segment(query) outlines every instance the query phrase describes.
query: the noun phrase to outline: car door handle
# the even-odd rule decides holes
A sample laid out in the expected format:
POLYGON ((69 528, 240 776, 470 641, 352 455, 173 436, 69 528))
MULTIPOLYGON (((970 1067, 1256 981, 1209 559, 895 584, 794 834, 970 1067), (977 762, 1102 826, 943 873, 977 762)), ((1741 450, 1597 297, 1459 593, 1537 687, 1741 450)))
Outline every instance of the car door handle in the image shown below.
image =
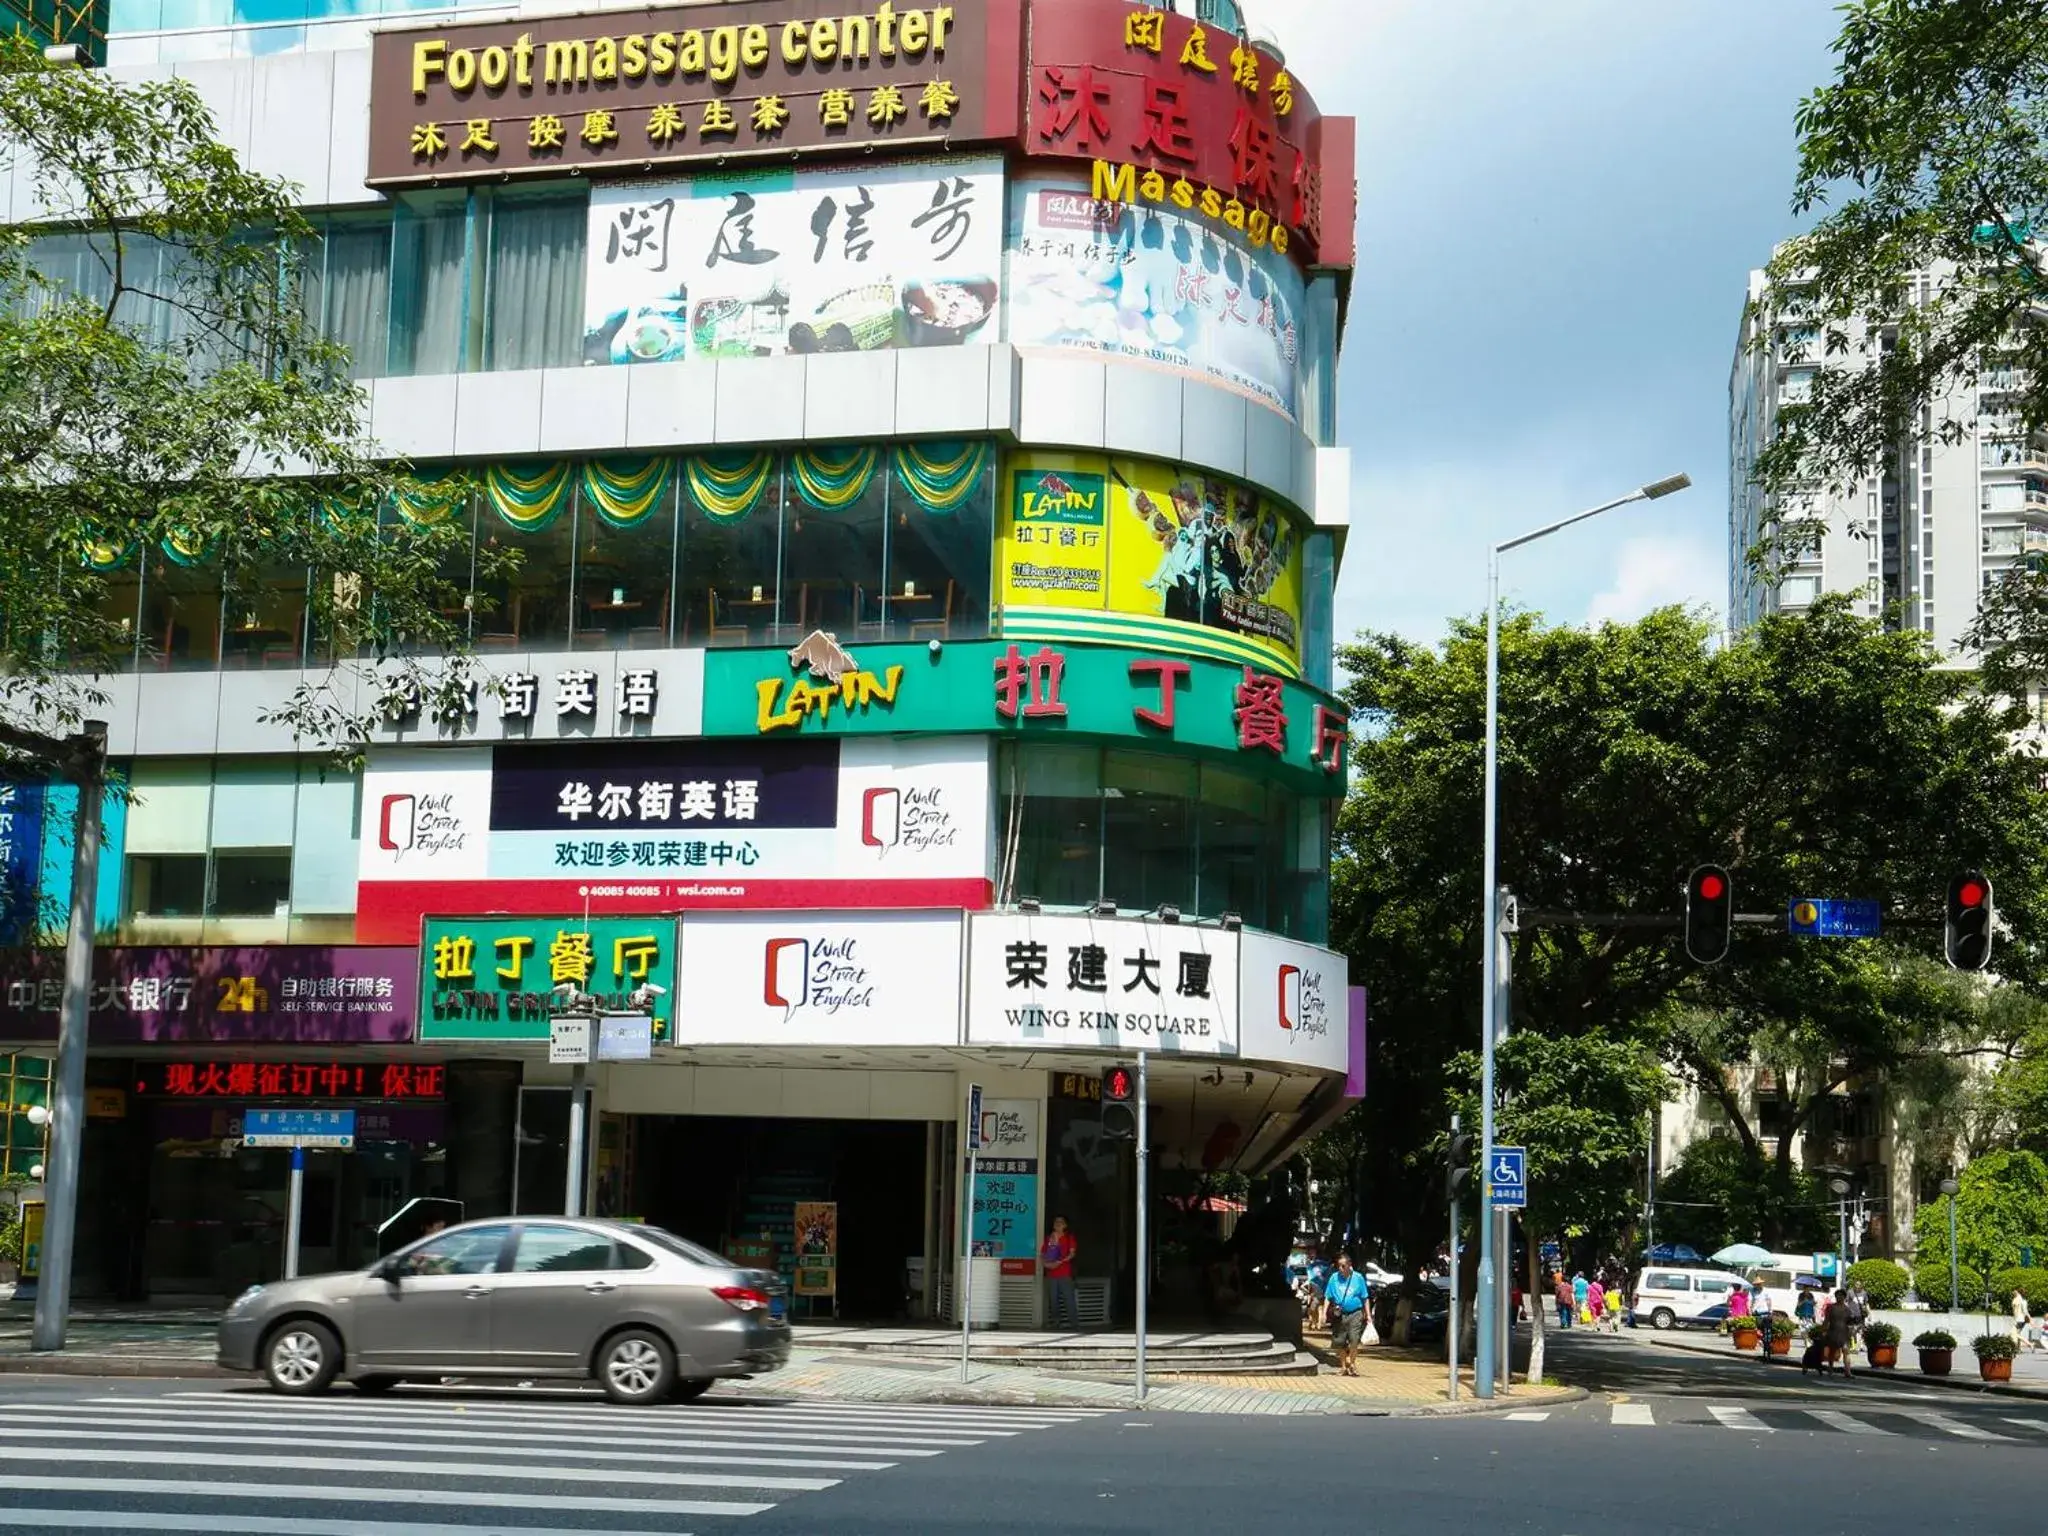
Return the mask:
POLYGON ((464 1293, 465 1299, 475 1300, 480 1299, 487 1299, 491 1293, 488 1288, 480 1287, 470 1287, 464 1293))
POLYGON ((613 1283, 604 1281, 594 1281, 586 1284, 585 1288, 588 1293, 599 1295, 609 1294, 617 1288, 613 1283))

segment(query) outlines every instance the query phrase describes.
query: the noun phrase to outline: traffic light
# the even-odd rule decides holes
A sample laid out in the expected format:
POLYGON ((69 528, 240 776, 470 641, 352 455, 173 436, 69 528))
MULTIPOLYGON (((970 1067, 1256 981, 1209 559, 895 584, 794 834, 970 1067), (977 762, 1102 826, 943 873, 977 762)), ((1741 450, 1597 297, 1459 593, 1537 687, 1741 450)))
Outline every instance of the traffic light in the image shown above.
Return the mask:
POLYGON ((1981 871, 1971 870, 1956 875, 1949 884, 1946 903, 1945 952, 1948 963, 1959 971, 1982 971, 1988 964, 1992 948, 1993 894, 1991 883, 1981 871))
POLYGON ((1459 1201, 1470 1185, 1472 1174, 1472 1163, 1476 1137, 1473 1133, 1454 1131, 1449 1140, 1446 1159, 1446 1188, 1448 1200, 1453 1203, 1459 1201))
POLYGON ((1684 934, 1686 954, 1696 963, 1713 964, 1724 958, 1730 946, 1733 914, 1732 884, 1726 868, 1716 865, 1701 865, 1688 875, 1685 899, 1684 934))
POLYGON ((1101 1076, 1101 1130, 1103 1139, 1113 1141, 1132 1141, 1137 1137, 1136 1081, 1134 1072, 1129 1066, 1120 1064, 1104 1069, 1101 1076))

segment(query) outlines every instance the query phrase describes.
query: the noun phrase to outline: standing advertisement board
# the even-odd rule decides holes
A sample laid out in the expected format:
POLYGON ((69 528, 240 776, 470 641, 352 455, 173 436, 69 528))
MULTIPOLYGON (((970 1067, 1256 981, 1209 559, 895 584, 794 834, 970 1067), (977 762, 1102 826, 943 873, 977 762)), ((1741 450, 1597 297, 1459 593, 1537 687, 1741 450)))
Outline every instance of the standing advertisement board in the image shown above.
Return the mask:
POLYGON ((981 1107, 981 1139, 974 1163, 972 1240, 974 1253, 1000 1259, 1003 1274, 1032 1274, 1036 1272, 1040 1179, 1040 1104, 1034 1100, 985 1099, 981 1107))

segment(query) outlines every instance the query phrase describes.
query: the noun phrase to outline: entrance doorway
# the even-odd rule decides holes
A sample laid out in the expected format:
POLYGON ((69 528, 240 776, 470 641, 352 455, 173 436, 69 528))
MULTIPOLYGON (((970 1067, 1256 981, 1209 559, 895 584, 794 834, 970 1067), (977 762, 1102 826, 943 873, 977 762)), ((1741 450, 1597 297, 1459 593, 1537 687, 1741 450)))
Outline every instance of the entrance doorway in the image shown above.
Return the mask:
MULTIPOLYGON (((829 1201, 837 1204, 836 1317, 851 1321, 897 1321, 907 1316, 907 1271, 925 1253, 927 1142, 930 1128, 923 1122, 785 1120, 710 1117, 635 1116, 625 1211, 723 1253, 732 1243, 767 1239, 785 1276, 795 1269, 794 1207, 799 1202, 829 1201)), ((830 1299, 792 1299, 795 1317, 836 1315, 830 1299)))

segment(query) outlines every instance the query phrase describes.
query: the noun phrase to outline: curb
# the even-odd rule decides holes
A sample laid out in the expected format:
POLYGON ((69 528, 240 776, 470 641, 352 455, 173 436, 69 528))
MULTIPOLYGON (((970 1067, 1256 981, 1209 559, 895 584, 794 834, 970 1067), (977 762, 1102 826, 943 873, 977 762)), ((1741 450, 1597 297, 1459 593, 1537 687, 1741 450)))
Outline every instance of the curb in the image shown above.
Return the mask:
MULTIPOLYGON (((1927 1376, 1918 1372, 1865 1367, 1855 1373, 1851 1380, 1864 1383, 1877 1382, 1971 1393, 1986 1398, 2005 1398, 2022 1401, 2048 1401, 2048 1387, 2006 1383, 1996 1384, 1967 1378, 1927 1376)), ((1678 1341, 1651 1338, 1645 1341, 1654 1346, 1689 1354, 1719 1358, 1741 1358, 1737 1356, 1725 1356, 1678 1341)), ((1777 1362, 1765 1362, 1765 1369, 1778 1369, 1777 1362)), ((1796 1369, 1797 1361, 1786 1362, 1796 1369)))
POLYGON ((0 1374, 127 1378, 242 1378, 250 1374, 228 1370, 209 1361, 145 1356, 114 1356, 49 1352, 45 1353, 0 1355, 0 1374))
POLYGON ((1592 1395, 1587 1389, 1575 1387, 1550 1389, 1540 1398, 1528 1396, 1526 1385, 1522 1395, 1513 1394, 1488 1400, 1481 1400, 1466 1396, 1454 1404, 1413 1405, 1384 1409, 1359 1409, 1351 1411, 1352 1416, 1371 1417, 1427 1418, 1480 1417, 1539 1407, 1544 1408, 1567 1406, 1586 1401, 1592 1395))

